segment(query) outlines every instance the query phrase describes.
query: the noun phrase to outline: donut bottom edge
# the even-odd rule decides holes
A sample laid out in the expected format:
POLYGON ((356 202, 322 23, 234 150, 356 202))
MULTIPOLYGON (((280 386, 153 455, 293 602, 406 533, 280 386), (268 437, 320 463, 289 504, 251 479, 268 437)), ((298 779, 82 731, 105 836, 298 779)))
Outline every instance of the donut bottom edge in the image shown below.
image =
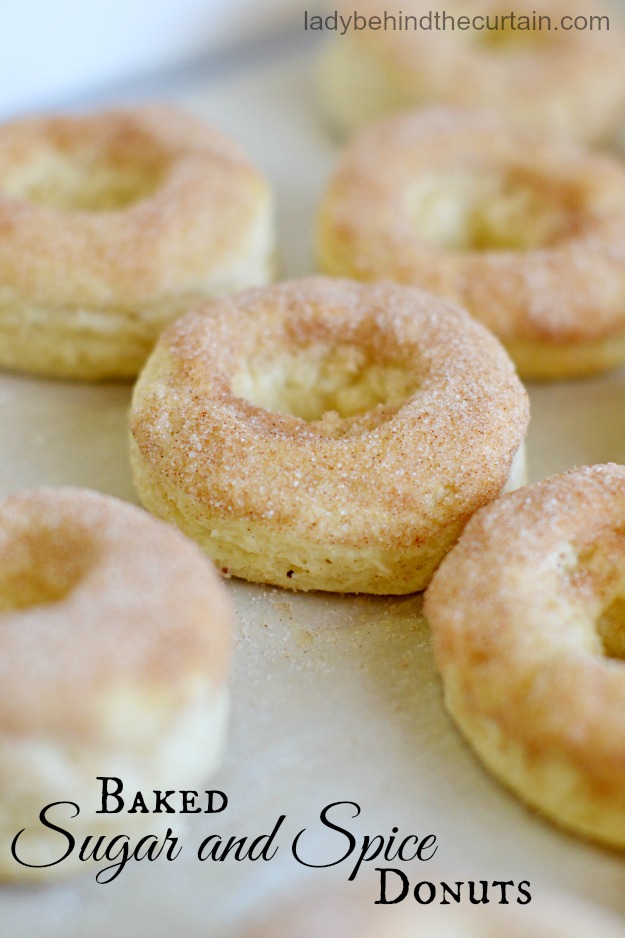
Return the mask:
POLYGON ((572 379, 590 377, 615 369, 625 362, 625 332, 608 337, 576 343, 553 343, 534 341, 503 342, 520 375, 524 380, 541 381, 572 379))
POLYGON ((133 379, 142 368, 160 334, 170 322, 208 299, 245 289, 270 283, 275 274, 276 262, 269 218, 263 218, 251 240, 246 254, 218 272, 209 273, 205 282, 191 290, 124 307, 119 306, 59 307, 34 301, 13 291, 3 290, 0 295, 0 368, 40 376, 64 379, 96 381, 110 379, 133 379))
MULTIPOLYGON (((92 864, 80 860, 78 854, 83 838, 125 834, 130 837, 129 850, 141 836, 164 837, 168 828, 182 832, 181 820, 176 814, 128 813, 128 802, 123 813, 96 813, 100 806, 102 789, 98 777, 119 778, 123 783, 124 795, 129 803, 137 791, 199 789, 219 764, 224 748, 230 708, 229 690, 203 688, 164 724, 154 741, 147 698, 136 690, 137 714, 133 713, 125 700, 123 725, 118 726, 119 737, 105 742, 98 739, 94 728, 94 740, 46 740, 36 735, 19 737, 9 734, 0 735, 0 787, 4 793, 0 813, 0 838, 6 846, 0 854, 0 882, 45 882, 92 869, 92 864), (75 803, 81 809, 77 817, 71 804, 48 818, 75 837, 75 848, 67 858, 57 862, 67 848, 67 838, 40 825, 38 820, 41 810, 55 802, 75 803), (22 863, 13 858, 8 847, 21 829, 26 829, 14 847, 22 863)), ((109 716, 115 712, 119 702, 111 698, 109 716)), ((102 703, 104 720, 107 700, 102 703)))
MULTIPOLYGON (((340 544, 315 544, 242 519, 224 520, 211 517, 208 510, 159 476, 144 458, 135 440, 131 435, 130 452, 134 484, 143 506, 153 514, 177 527, 199 544, 223 574, 262 584, 300 591, 320 590, 328 592, 379 595, 404 595, 424 590, 443 557, 457 539, 467 518, 451 518, 431 541, 388 550, 374 544, 358 549, 340 544)), ((525 442, 522 442, 515 456, 503 491, 510 491, 526 482, 525 442)))
POLYGON ((585 783, 583 773, 572 764, 545 751, 528 754, 524 747, 505 734, 495 722, 470 711, 463 696, 461 678, 455 679, 448 672, 443 679, 445 707, 460 733, 478 759, 500 784, 519 799, 528 808, 549 821, 565 832, 614 849, 625 850, 625 818, 622 801, 616 796, 610 797, 604 792, 593 793, 591 787, 585 783))

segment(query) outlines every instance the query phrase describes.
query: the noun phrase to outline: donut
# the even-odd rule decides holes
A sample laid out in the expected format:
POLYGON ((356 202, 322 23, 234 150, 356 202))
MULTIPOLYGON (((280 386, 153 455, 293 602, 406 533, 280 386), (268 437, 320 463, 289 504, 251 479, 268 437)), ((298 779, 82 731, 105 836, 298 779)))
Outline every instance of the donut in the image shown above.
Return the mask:
POLYGON ((437 564, 475 509, 496 496, 522 468, 519 452, 529 418, 526 396, 502 347, 464 312, 435 297, 397 285, 369 285, 323 278, 309 278, 220 298, 183 317, 165 331, 137 382, 131 410, 131 455, 135 487, 145 507, 195 538, 226 574, 293 589, 398 594, 423 589, 437 564))
POLYGON ((434 10, 422 0, 362 0, 356 8, 348 2, 339 4, 336 39, 328 43, 319 61, 318 82, 323 107, 334 127, 344 133, 404 110, 426 105, 488 108, 496 112, 499 121, 515 126, 526 126, 571 139, 590 142, 612 136, 623 117, 625 104, 625 78, 621 64, 625 39, 614 9, 593 0, 548 0, 538 8, 531 0, 522 0, 512 8, 501 0, 486 0, 471 12, 462 0, 447 1, 443 10, 434 10))
POLYGON ((607 464, 582 468, 555 476, 507 496, 476 514, 435 576, 425 598, 425 609, 432 631, 436 661, 441 674, 447 710, 482 761, 510 790, 551 820, 577 834, 619 848, 625 847, 625 731, 621 717, 625 703, 625 686, 623 626, 625 570, 625 467, 607 464))
POLYGON ((39 822, 41 809, 55 802, 74 802, 81 811, 73 820, 71 806, 57 809, 76 840, 89 834, 126 833, 140 825, 152 826, 160 819, 151 814, 96 814, 101 804, 101 776, 121 778, 126 790, 193 789, 216 766, 222 748, 227 710, 227 675, 232 615, 222 584, 201 552, 178 532, 136 507, 89 490, 45 487, 19 492, 0 501, 0 824, 0 879, 45 878, 70 872, 78 865, 77 850, 63 862, 57 863, 68 841, 39 822), (20 831, 16 851, 19 862, 11 855, 9 847, 20 831))
POLYGON ((625 360, 625 167, 607 156, 588 153, 533 133, 508 131, 489 115, 437 109, 392 118, 363 132, 345 152, 327 188, 319 213, 318 252, 322 272, 369 281, 387 278, 442 294, 463 306, 496 334, 511 354, 523 378, 554 379, 597 373, 625 360))
POLYGON ((154 105, 82 116, 53 116, 22 119, 0 126, 0 367, 49 376, 77 379, 127 378, 137 374, 164 325, 206 297, 267 282, 270 278, 273 248, 271 198, 266 182, 233 142, 194 118, 170 107, 154 105))
MULTIPOLYGON (((515 885, 509 885, 506 894, 507 904, 497 904, 501 898, 501 886, 490 886, 489 905, 472 905, 469 896, 470 883, 462 876, 445 877, 450 890, 443 894, 442 882, 436 882, 430 870, 414 872, 410 882, 418 887, 419 905, 410 893, 399 905, 376 905, 377 892, 357 886, 348 890, 337 885, 297 892, 287 901, 277 901, 272 908, 267 901, 254 922, 250 921, 237 933, 236 938, 315 938, 419 938, 526 938, 591 938, 599 934, 604 938, 622 938, 624 931, 623 921, 606 910, 570 895, 550 893, 535 889, 530 904, 515 885), (452 897, 460 885, 461 901, 457 905, 452 897), (432 901, 425 906, 425 900, 432 896, 432 887, 435 893, 432 901), (517 904, 517 896, 526 904, 517 904)), ((476 886, 480 896, 483 885, 482 881, 476 886)), ((526 883, 524 887, 527 892, 533 887, 526 883)))

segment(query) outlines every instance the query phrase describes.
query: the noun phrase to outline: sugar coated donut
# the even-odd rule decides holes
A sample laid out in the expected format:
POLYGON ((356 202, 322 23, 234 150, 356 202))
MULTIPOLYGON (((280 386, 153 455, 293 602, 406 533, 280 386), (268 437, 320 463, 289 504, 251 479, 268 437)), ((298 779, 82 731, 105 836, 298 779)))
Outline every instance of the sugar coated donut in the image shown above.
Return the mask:
POLYGON ((501 0, 484 0, 472 11, 463 0, 451 0, 438 12, 423 0, 361 0, 356 7, 349 0, 340 4, 337 32, 343 33, 328 44, 319 64, 319 85, 324 107, 336 128, 351 131, 401 110, 432 104, 465 107, 484 107, 496 111, 500 122, 529 126, 573 139, 594 140, 609 136, 622 120, 625 103, 625 77, 621 63, 625 39, 614 8, 593 0, 546 0, 538 9, 532 0, 521 0, 512 7, 501 0))
POLYGON ((0 127, 0 366, 46 375, 86 379, 135 376, 165 324, 204 297, 269 281, 273 249, 270 193, 266 182, 232 142, 192 117, 168 107, 149 106, 84 116, 42 117, 19 120, 0 127))
POLYGON ((223 571, 251 580, 292 588, 375 593, 405 593, 424 588, 438 562, 476 508, 498 495, 506 483, 525 433, 528 416, 526 396, 503 349, 480 325, 441 299, 394 285, 368 285, 313 277, 218 300, 185 317, 166 330, 139 379, 133 400, 131 453, 136 488, 145 506, 197 539, 223 571))
POLYGON ((515 492, 478 513, 468 524, 457 545, 441 565, 426 596, 425 610, 433 632, 436 659, 443 679, 446 707, 480 758, 511 790, 557 823, 584 836, 621 848, 625 847, 625 728, 621 717, 625 706, 625 679, 623 625, 625 601, 625 466, 601 465, 572 471, 515 492))
POLYGON ((160 819, 151 814, 95 814, 101 804, 101 776, 119 777, 127 790, 192 789, 212 770, 221 752, 227 705, 226 677, 232 617, 226 595, 210 564, 193 543, 136 507, 87 490, 39 488, 9 496, 0 505, 0 878, 45 877, 71 872, 77 861, 77 850, 62 863, 55 863, 67 847, 67 839, 38 822, 41 809, 54 802, 76 802, 81 813, 73 819, 73 808, 61 807, 47 819, 80 837, 88 834, 127 833, 133 825, 154 826, 160 819), (18 863, 10 853, 10 844, 21 830, 16 848, 18 863))
POLYGON ((437 109, 393 118, 364 132, 346 151, 326 192, 319 217, 318 248, 321 268, 324 272, 367 280, 388 278, 434 291, 459 303, 500 337, 525 378, 559 378, 598 372, 625 360, 625 167, 609 157, 587 153, 533 134, 508 132, 489 116, 437 109))

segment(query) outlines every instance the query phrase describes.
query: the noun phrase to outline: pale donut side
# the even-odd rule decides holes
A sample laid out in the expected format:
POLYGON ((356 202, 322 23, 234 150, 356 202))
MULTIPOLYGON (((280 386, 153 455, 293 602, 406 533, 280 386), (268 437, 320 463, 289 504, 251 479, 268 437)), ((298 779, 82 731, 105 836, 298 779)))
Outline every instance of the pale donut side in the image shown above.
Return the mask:
MULTIPOLYGON (((538 129, 560 137, 588 142, 608 137, 616 130, 625 113, 625 78, 622 71, 623 29, 613 6, 582 0, 547 0, 539 9, 529 0, 522 0, 513 7, 517 24, 526 15, 529 24, 538 25, 538 16, 549 17, 556 28, 528 30, 507 28, 466 30, 412 28, 406 16, 429 17, 433 8, 420 0, 364 0, 355 7, 347 2, 337 5, 345 20, 351 16, 388 18, 388 28, 349 28, 328 43, 318 65, 318 86, 325 111, 336 130, 351 133, 372 122, 412 108, 434 105, 489 108, 496 112, 500 123, 538 129), (561 17, 595 18, 593 29, 561 29, 561 17), (599 17, 609 16, 609 29, 600 25, 599 17)), ((472 12, 459 0, 451 0, 443 10, 457 19, 468 13, 490 19, 491 26, 512 10, 497 0, 485 0, 472 12)))
POLYGON ((193 117, 163 105, 82 116, 41 117, 18 120, 0 127, 0 366, 58 377, 89 379, 135 376, 165 325, 204 298, 269 281, 273 265, 272 200, 266 181, 232 141, 193 117))
POLYGON ((621 717, 625 703, 625 647, 622 630, 625 589, 625 466, 601 465, 575 470, 519 490, 477 513, 435 575, 425 599, 425 612, 432 629, 435 655, 442 678, 447 709, 484 763, 518 796, 558 824, 581 835, 615 847, 625 848, 625 734, 621 717))
POLYGON ((121 778, 127 791, 198 787, 215 766, 222 751, 227 710, 227 676, 232 618, 229 602, 210 564, 191 542, 134 506, 85 490, 40 488, 7 497, 0 504, 0 785, 1 878, 44 878, 66 874, 79 864, 75 856, 49 868, 27 869, 13 860, 8 848, 20 829, 19 857, 36 866, 56 861, 63 839, 38 823, 39 812, 52 801, 77 802, 82 814, 70 823, 73 835, 156 831, 163 819, 149 815, 98 815, 101 775, 121 778))
POLYGON ((461 311, 436 298, 394 285, 367 285, 313 277, 222 299, 184 317, 166 330, 136 384, 131 417, 131 455, 135 485, 144 505, 197 540, 225 573, 289 588, 348 592, 405 593, 422 588, 472 512, 502 491, 522 442, 528 420, 527 399, 507 357, 496 341, 461 311))
POLYGON ((462 305, 501 339, 525 378, 561 378, 603 371, 620 363, 625 358, 625 169, 615 160, 597 153, 592 155, 542 136, 506 131, 489 115, 438 109, 398 116, 366 130, 345 152, 331 180, 320 208, 317 239, 320 266, 323 272, 365 280, 390 279, 437 292, 462 305))

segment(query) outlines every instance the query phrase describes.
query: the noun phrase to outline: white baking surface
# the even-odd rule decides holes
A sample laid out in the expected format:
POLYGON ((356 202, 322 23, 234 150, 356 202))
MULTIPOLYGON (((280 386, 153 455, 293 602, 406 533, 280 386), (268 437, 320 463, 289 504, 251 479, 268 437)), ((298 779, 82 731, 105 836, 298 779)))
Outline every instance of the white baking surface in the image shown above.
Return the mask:
MULTIPOLYGON (((230 743, 223 767, 207 786, 224 790, 231 801, 226 812, 212 821, 208 815, 192 816, 186 851, 175 863, 131 864, 112 885, 96 885, 91 867, 81 876, 51 887, 0 888, 0 935, 4 938, 225 938, 240 918, 299 884, 316 883, 320 874, 296 864, 289 854, 290 839, 303 826, 319 831, 318 812, 332 800, 360 802, 363 833, 388 833, 393 823, 404 833, 438 835, 437 870, 453 871, 453 879, 529 880, 536 896, 554 887, 590 898, 625 915, 625 859, 561 833, 526 809, 485 773, 445 717, 418 598, 378 599, 298 595, 230 581, 239 616, 230 743), (190 847, 211 832, 253 836, 267 832, 280 814, 287 814, 277 856, 270 863, 198 863, 190 847)), ((283 275, 294 276, 312 271, 311 226, 323 183, 338 151, 315 111, 309 76, 310 58, 299 40, 266 63, 229 70, 222 76, 196 74, 161 87, 139 88, 94 103, 118 103, 148 95, 168 96, 233 133, 270 175, 277 191, 283 275)), ((134 501, 126 451, 127 386, 92 387, 0 376, 1 492, 37 482, 82 484, 134 501)), ((625 373, 595 380, 531 388, 533 415, 528 444, 532 479, 578 464, 609 460, 625 462, 625 373)), ((319 856, 336 856, 338 839, 318 839, 319 856)), ((345 881, 349 870, 346 863, 331 871, 332 881, 345 881)), ((433 873, 422 863, 418 879, 430 879, 433 873)))

